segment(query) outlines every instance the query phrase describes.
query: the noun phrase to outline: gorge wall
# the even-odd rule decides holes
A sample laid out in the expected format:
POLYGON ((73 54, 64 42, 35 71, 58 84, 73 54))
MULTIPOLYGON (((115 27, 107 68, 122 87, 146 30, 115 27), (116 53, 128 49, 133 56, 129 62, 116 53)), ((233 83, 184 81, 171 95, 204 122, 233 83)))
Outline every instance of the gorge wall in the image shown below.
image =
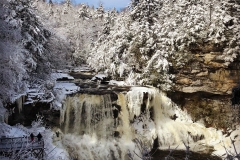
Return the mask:
MULTIPOLYGON (((206 126, 210 126, 225 129, 229 127, 234 127, 234 124, 239 123, 240 114, 239 109, 236 104, 232 104, 232 98, 235 96, 231 93, 233 88, 239 85, 240 64, 239 66, 240 57, 238 57, 232 62, 228 66, 224 65, 225 61, 220 58, 222 54, 221 52, 213 52, 217 48, 212 48, 205 53, 193 53, 193 59, 186 64, 182 69, 174 68, 173 67, 172 72, 175 75, 173 92, 169 92, 169 97, 183 108, 186 108, 193 118, 197 121, 201 119, 205 122, 206 126)), ((206 49, 209 46, 202 46, 206 49)))

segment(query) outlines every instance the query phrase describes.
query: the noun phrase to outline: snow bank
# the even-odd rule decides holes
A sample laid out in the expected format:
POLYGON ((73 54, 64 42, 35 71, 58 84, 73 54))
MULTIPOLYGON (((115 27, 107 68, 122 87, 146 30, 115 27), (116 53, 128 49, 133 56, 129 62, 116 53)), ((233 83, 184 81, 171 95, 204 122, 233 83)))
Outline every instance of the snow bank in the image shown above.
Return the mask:
POLYGON ((52 79, 55 80, 59 80, 63 79, 68 80, 73 80, 75 79, 71 76, 65 73, 52 73, 51 76, 52 79))
POLYGON ((75 93, 80 90, 80 87, 76 86, 74 83, 70 83, 60 82, 58 84, 57 82, 54 88, 54 90, 59 90, 63 91, 64 94, 70 94, 75 93))
POLYGON ((51 76, 51 80, 45 84, 45 87, 40 85, 36 86, 34 87, 36 88, 32 88, 27 91, 27 98, 24 104, 29 104, 38 102, 47 103, 51 103, 52 101, 52 106, 54 106, 54 108, 59 108, 62 106, 61 103, 65 97, 65 95, 75 93, 79 91, 81 89, 73 83, 60 81, 55 81, 58 80, 74 80, 74 78, 66 73, 52 73, 51 76), (47 89, 48 87, 48 91, 47 89), (52 90, 53 88, 53 92, 52 90))
POLYGON ((76 68, 75 68, 70 71, 74 72, 91 72, 92 70, 87 66, 81 66, 76 68))
POLYGON ((127 84, 123 81, 110 80, 109 83, 109 85, 113 85, 122 86, 126 86, 127 84))
MULTIPOLYGON (((63 159, 65 160, 69 159, 68 153, 64 150, 60 148, 53 144, 52 139, 54 135, 54 134, 51 130, 47 129, 41 125, 41 119, 35 121, 34 125, 30 128, 27 128, 21 125, 11 126, 10 126, 5 123, 0 123, 0 137, 4 138, 25 137, 30 135, 30 133, 34 133, 32 134, 36 135, 39 133, 41 133, 43 137, 44 143, 44 150, 46 154, 45 155, 44 159, 48 159, 55 160, 63 159)), ((3 155, 0 159, 10 159, 7 157, 3 157, 3 155)), ((33 158, 32 155, 31 156, 29 152, 28 158, 33 158)))
POLYGON ((101 73, 100 73, 96 75, 91 79, 92 81, 99 80, 103 80, 107 78, 108 76, 108 75, 101 73))
POLYGON ((75 93, 79 91, 80 89, 81 88, 77 86, 73 83, 61 82, 57 82, 59 83, 56 83, 54 87, 55 99, 52 103, 52 108, 56 110, 58 110, 62 108, 62 103, 64 103, 64 99, 66 98, 66 95, 75 93))

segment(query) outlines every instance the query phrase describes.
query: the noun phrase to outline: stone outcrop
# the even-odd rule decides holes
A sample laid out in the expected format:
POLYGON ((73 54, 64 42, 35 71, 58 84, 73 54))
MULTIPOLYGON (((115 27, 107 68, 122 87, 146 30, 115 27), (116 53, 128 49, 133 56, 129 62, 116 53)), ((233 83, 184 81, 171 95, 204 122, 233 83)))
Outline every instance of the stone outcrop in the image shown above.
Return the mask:
POLYGON ((236 58, 229 66, 224 65, 224 61, 220 57, 222 53, 220 52, 211 52, 199 54, 197 53, 193 55, 193 60, 189 62, 186 66, 180 69, 174 69, 175 76, 174 83, 175 81, 174 91, 168 94, 182 109, 186 109, 196 122, 197 121, 202 120, 206 126, 209 126, 226 129, 229 128, 234 127, 234 124, 239 123, 240 113, 239 109, 231 105, 232 89, 239 84, 240 76, 240 57, 236 58))
POLYGON ((175 79, 175 90, 180 91, 186 93, 191 93, 200 92, 198 91, 206 92, 214 94, 226 95, 230 95, 232 92, 232 88, 238 84, 239 83, 239 79, 240 77, 238 76, 240 72, 239 67, 240 67, 239 62, 240 58, 238 58, 232 63, 228 66, 224 66, 224 61, 221 61, 217 58, 222 54, 219 52, 210 52, 212 53, 200 54, 195 54, 195 59, 183 68, 177 71, 177 74, 175 74, 176 78, 175 79))

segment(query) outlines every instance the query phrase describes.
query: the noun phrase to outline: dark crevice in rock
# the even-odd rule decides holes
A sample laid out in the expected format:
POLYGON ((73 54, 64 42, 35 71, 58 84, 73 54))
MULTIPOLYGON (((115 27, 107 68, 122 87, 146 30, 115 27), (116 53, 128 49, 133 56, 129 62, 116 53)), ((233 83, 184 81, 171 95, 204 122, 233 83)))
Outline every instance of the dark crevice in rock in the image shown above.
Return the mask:
POLYGON ((18 108, 16 103, 9 106, 10 108, 14 107, 14 111, 12 115, 10 117, 9 115, 8 121, 9 125, 14 125, 20 123, 24 125, 25 126, 31 126, 32 121, 36 120, 36 115, 40 115, 44 116, 44 120, 46 123, 46 125, 53 125, 58 126, 59 124, 58 120, 55 119, 59 119, 60 113, 59 111, 54 111, 50 110, 50 104, 48 103, 43 103, 37 102, 39 103, 32 104, 28 104, 23 106, 21 111, 19 113, 18 108))
POLYGON ((230 127, 234 127, 234 124, 239 123, 239 118, 240 114, 237 113, 232 111, 231 101, 231 95, 227 95, 213 94, 208 92, 204 92, 186 93, 175 91, 177 92, 169 92, 168 91, 167 96, 171 98, 173 102, 177 104, 182 110, 186 110, 191 116, 194 122, 201 120, 204 122, 206 127, 214 127, 218 129, 224 129, 224 130, 230 127))

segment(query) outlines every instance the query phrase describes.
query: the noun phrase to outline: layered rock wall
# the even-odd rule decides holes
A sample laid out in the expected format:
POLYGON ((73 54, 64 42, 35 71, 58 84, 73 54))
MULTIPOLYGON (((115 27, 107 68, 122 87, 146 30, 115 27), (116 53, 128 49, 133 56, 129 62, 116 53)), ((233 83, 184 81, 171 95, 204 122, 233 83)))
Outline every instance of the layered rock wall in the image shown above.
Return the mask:
POLYGON ((187 109, 195 121, 204 120, 205 125, 224 129, 234 127, 234 124, 239 123, 240 113, 239 108, 232 105, 231 100, 232 96, 232 89, 239 84, 240 76, 240 57, 237 57, 234 62, 227 66, 224 65, 224 61, 219 58, 221 56, 221 52, 210 52, 208 53, 194 54, 194 60, 190 61, 186 66, 181 69, 175 69, 175 81, 174 92, 168 94, 178 105, 180 105, 183 109, 187 109))

